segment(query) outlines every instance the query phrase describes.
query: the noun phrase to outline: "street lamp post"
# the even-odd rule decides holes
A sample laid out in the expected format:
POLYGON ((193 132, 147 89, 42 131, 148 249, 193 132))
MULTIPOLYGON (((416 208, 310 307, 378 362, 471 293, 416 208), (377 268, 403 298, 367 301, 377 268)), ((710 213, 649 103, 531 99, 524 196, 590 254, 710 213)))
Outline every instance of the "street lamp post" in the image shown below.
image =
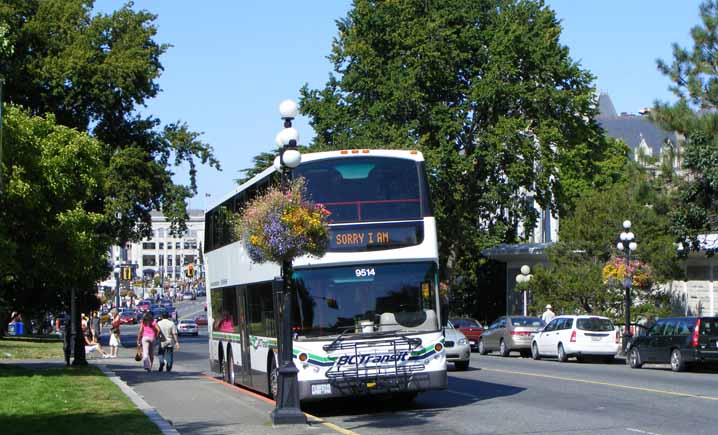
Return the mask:
MULTIPOLYGON (((281 265, 282 282, 281 293, 274 300, 282 304, 278 311, 280 315, 278 340, 279 346, 279 367, 278 372, 276 405, 271 414, 273 424, 306 424, 306 419, 300 408, 298 379, 297 378, 298 371, 293 361, 293 340, 291 327, 292 301, 292 264, 291 260, 284 259, 281 265)), ((281 175, 281 185, 283 190, 288 189, 291 176, 291 170, 299 165, 301 161, 301 155, 297 149, 299 138, 297 130, 292 127, 292 121, 297 115, 297 104, 290 100, 284 100, 279 107, 281 117, 284 121, 284 128, 276 137, 276 141, 282 148, 279 156, 275 158, 274 165, 281 175)))
POLYGON ((630 316, 631 296, 630 294, 632 281, 632 277, 629 273, 631 251, 635 251, 637 249, 637 245, 634 233, 629 231, 631 227, 631 222, 628 220, 624 220, 623 225, 624 230, 619 236, 619 241, 616 246, 619 251, 626 251, 625 259, 626 275, 624 278, 624 285, 625 289, 624 300, 625 307, 624 311, 625 315, 625 323, 622 348, 624 353, 632 336, 630 329, 630 316))
MULTIPOLYGON (((525 283, 529 282, 532 277, 530 274, 530 267, 527 265, 523 265, 520 270, 522 272, 516 276, 516 281, 518 284, 525 283)), ((527 316, 527 292, 525 289, 523 292, 523 316, 527 316)))

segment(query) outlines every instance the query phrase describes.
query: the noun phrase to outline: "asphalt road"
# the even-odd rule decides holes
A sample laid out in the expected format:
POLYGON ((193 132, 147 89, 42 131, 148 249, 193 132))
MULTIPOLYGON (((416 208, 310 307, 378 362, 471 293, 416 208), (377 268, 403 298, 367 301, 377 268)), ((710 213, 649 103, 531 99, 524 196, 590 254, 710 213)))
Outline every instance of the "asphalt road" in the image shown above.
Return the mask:
MULTIPOLYGON (((710 369, 683 373, 672 373, 668 366, 647 365, 642 369, 629 369, 619 359, 615 364, 567 362, 562 364, 553 359, 537 361, 518 357, 480 356, 474 352, 469 371, 459 372, 450 367, 448 390, 423 393, 411 404, 394 402, 390 399, 347 399, 306 405, 303 410, 360 435, 385 434, 400 431, 404 434, 546 434, 551 433, 590 434, 718 434, 718 371, 710 369)), ((199 337, 183 337, 181 350, 175 353, 176 363, 198 372, 208 372, 206 328, 201 328, 199 337)), ((203 302, 179 303, 179 316, 193 317, 197 309, 203 310, 203 302)))

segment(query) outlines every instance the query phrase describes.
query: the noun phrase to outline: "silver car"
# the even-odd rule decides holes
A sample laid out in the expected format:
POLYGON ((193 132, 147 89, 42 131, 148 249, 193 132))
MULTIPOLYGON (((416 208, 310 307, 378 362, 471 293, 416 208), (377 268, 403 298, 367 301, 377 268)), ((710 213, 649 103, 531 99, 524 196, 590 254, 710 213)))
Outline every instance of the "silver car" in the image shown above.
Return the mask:
POLYGON ((445 350, 447 362, 451 362, 454 363, 455 369, 463 371, 468 369, 470 360, 470 346, 465 335, 453 327, 450 322, 449 322, 445 329, 445 350))
POLYGON ((545 326, 543 321, 539 317, 516 316, 502 316, 490 325, 482 334, 479 341, 479 354, 484 355, 492 351, 499 351, 500 356, 508 356, 511 351, 519 351, 523 357, 531 357, 531 344, 533 336, 545 326))

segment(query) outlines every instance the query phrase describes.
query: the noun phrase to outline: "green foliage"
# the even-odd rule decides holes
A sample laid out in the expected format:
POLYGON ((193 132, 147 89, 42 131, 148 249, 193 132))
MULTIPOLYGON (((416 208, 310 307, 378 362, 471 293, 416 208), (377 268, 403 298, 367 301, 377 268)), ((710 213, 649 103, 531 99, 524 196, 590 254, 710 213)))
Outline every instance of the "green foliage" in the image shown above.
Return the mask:
POLYGON ((655 120, 666 129, 677 131, 685 137, 682 168, 687 176, 678 186, 678 200, 671 214, 673 235, 688 248, 699 249, 697 235, 718 232, 718 112, 718 17, 718 3, 712 0, 703 2, 699 7, 702 24, 690 29, 694 47, 688 49, 673 45, 673 61, 669 64, 661 60, 657 61, 658 69, 672 81, 670 89, 679 99, 673 104, 656 102, 653 113, 655 120))
POLYGON ((597 109, 592 75, 571 59, 567 48, 560 44, 561 25, 553 12, 540 1, 477 1, 473 0, 381 2, 357 0, 346 18, 338 21, 338 32, 330 56, 334 71, 323 89, 301 89, 300 109, 317 133, 311 151, 347 148, 416 148, 424 152, 429 172, 435 203, 434 211, 438 222, 443 273, 453 281, 453 291, 476 288, 477 270, 483 263, 480 250, 500 243, 518 241, 521 222, 531 229, 538 216, 533 201, 557 215, 568 215, 576 199, 592 188, 613 181, 627 153, 625 146, 606 140, 593 119, 597 109))
POLYGON ((159 129, 160 120, 152 116, 142 116, 136 110, 158 95, 160 88, 156 81, 163 70, 159 57, 171 46, 155 42, 157 17, 146 11, 134 11, 131 2, 108 14, 92 14, 92 0, 19 0, 0 4, 0 22, 10 25, 6 37, 13 50, 0 52, 0 75, 6 79, 5 100, 21 105, 36 115, 52 113, 59 124, 89 132, 103 144, 101 166, 109 168, 102 192, 83 206, 86 210, 106 216, 107 225, 101 230, 117 240, 137 239, 150 234, 150 210, 162 208, 176 231, 186 230, 186 200, 196 193, 196 163, 200 162, 219 168, 210 146, 199 140, 199 133, 192 132, 183 122, 176 122, 159 129), (172 166, 185 165, 189 168, 190 182, 189 186, 178 186, 172 180, 172 166))
MULTIPOLYGON (((529 285, 535 298, 534 310, 540 310, 547 303, 554 305, 558 310, 569 313, 580 312, 595 313, 618 318, 622 314, 623 293, 621 289, 612 289, 603 282, 602 269, 611 256, 622 255, 615 248, 624 220, 629 219, 632 224, 631 230, 635 235, 639 247, 632 257, 638 259, 649 266, 657 285, 680 277, 682 273, 675 245, 669 231, 671 223, 666 212, 670 200, 661 189, 660 179, 654 178, 632 163, 624 168, 628 175, 626 180, 603 189, 590 192, 580 199, 573 214, 561 222, 560 242, 548 249, 548 255, 551 266, 547 268, 538 267, 529 285)), ((639 308, 633 312, 634 317, 639 314, 655 314, 671 311, 668 297, 655 286, 645 289, 634 288, 633 293, 639 308)))
POLYGON ((62 307, 69 288, 92 289, 95 282, 108 272, 106 255, 112 240, 100 230, 105 224, 103 215, 86 210, 85 206, 102 193, 105 174, 102 163, 103 147, 99 141, 73 129, 57 125, 52 114, 45 118, 32 117, 15 106, 6 106, 3 121, 4 146, 3 173, 6 178, 5 191, 0 197, 0 240, 8 249, 0 250, 0 305, 10 306, 28 315, 62 307))

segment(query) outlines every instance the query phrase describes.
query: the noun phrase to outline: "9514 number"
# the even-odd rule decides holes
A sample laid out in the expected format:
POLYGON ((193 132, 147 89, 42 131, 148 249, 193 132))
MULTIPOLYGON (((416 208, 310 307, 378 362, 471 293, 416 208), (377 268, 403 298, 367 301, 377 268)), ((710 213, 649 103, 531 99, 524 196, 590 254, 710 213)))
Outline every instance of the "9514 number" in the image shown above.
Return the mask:
POLYGON ((355 270, 355 273, 356 277, 366 277, 375 276, 376 274, 375 269, 373 268, 359 268, 355 270))

